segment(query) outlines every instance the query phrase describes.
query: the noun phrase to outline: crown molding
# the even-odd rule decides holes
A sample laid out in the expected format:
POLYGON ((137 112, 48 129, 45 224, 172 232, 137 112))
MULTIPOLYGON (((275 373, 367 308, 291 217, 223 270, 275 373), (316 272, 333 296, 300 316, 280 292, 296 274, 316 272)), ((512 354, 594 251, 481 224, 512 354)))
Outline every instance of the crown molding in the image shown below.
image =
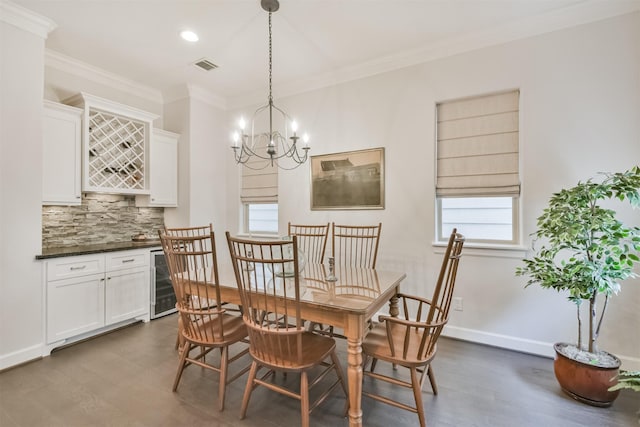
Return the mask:
POLYGON ((209 105, 223 110, 227 110, 227 102, 225 98, 197 85, 189 84, 185 85, 179 85, 163 91, 163 95, 165 103, 170 103, 184 99, 196 99, 209 105))
POLYGON ((44 39, 47 39, 49 33, 54 30, 57 26, 52 20, 11 2, 4 0, 0 0, 0 21, 2 21, 34 34, 44 39))
MULTIPOLYGON (((363 63, 342 68, 333 71, 278 85, 273 89, 281 97, 287 97, 396 70, 455 55, 582 25, 640 11, 640 0, 609 1, 587 0, 587 1, 542 15, 517 21, 485 31, 469 33, 456 38, 444 40, 419 49, 409 50, 363 63)), ((235 109, 260 103, 264 97, 264 92, 256 90, 228 99, 228 108, 235 109)))
POLYGON ((188 89, 186 85, 177 85, 170 88, 162 90, 162 94, 163 98, 165 104, 172 103, 180 100, 189 98, 189 93, 188 89))
POLYGON ((98 83, 105 85, 156 103, 163 104, 163 99, 162 94, 159 90, 149 87, 94 66, 46 48, 45 55, 45 66, 49 67, 98 83))
POLYGON ((227 103, 226 99, 208 90, 196 85, 188 84, 187 88, 190 98, 199 100, 212 106, 223 110, 227 110, 227 103))

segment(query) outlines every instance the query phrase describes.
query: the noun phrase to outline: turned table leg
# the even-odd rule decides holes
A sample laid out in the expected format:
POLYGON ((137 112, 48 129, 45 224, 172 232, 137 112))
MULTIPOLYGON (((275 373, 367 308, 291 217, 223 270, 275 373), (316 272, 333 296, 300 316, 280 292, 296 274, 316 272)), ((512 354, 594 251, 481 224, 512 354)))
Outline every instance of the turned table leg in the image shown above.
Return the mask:
POLYGON ((399 313, 398 302, 397 292, 393 295, 389 301, 389 314, 393 317, 398 317, 399 313))
POLYGON ((349 426, 362 426, 362 412, 361 403, 363 374, 362 369, 362 341, 359 339, 354 339, 348 338, 348 384, 350 408, 349 409, 349 426))
POLYGON ((360 318, 351 318, 345 330, 345 334, 347 337, 347 372, 349 396, 348 396, 350 405, 349 410, 349 427, 362 426, 362 406, 361 408, 362 392, 363 370, 362 364, 363 360, 362 353, 362 343, 365 325, 364 319, 360 318))

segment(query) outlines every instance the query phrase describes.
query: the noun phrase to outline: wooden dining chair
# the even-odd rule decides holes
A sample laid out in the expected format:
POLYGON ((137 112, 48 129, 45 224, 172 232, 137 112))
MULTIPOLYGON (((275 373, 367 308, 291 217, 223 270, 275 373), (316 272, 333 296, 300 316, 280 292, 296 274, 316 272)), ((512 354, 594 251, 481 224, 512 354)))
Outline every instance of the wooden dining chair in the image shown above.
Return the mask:
POLYGON ((173 284, 176 290, 177 301, 176 306, 179 312, 181 323, 180 333, 184 343, 180 352, 180 359, 172 391, 177 390, 184 369, 191 364, 219 372, 218 408, 221 412, 224 408, 226 385, 249 370, 248 364, 232 376, 228 375, 229 364, 249 353, 246 347, 230 357, 229 346, 246 340, 247 330, 240 316, 228 313, 225 307, 214 302, 221 301, 214 233, 212 231, 207 235, 198 235, 174 236, 161 233, 161 238, 173 284), (218 365, 206 362, 205 357, 212 349, 218 349, 220 353, 220 360, 218 365))
MULTIPOLYGON (((341 386, 346 397, 347 390, 339 360, 337 356, 335 340, 329 337, 314 334, 306 331, 301 316, 300 301, 301 297, 297 236, 293 236, 292 241, 258 241, 234 238, 227 231, 227 240, 243 308, 243 319, 249 332, 250 353, 253 359, 244 394, 240 418, 245 418, 251 394, 257 386, 261 386, 299 400, 301 405, 301 426, 309 426, 309 415, 336 387, 341 386), (275 372, 300 373, 300 384, 297 390, 275 382, 275 372), (313 403, 309 402, 310 389, 317 385, 325 385, 324 390, 313 403), (338 378, 329 384, 326 378, 332 370, 338 378), (310 370, 314 370, 313 379, 308 378, 310 370), (258 375, 264 369, 265 373, 258 375), (290 276, 287 271, 293 272, 290 276)), ((348 408, 348 399, 345 403, 345 415, 348 408)))
MULTIPOLYGON (((375 268, 376 264, 380 237, 381 233, 382 223, 375 225, 362 225, 358 226, 346 225, 337 225, 332 222, 332 255, 335 265, 339 267, 350 267, 375 268)), ((309 330, 321 334, 333 337, 346 338, 344 335, 336 332, 333 326, 329 325, 324 325, 312 322, 309 326, 309 330)))
MULTIPOLYGON (((162 230, 159 230, 159 237, 163 233, 168 236, 179 237, 188 237, 209 236, 213 231, 212 222, 207 225, 190 227, 176 227, 170 228, 165 226, 162 230)), ((181 318, 179 315, 178 320, 178 331, 175 346, 176 350, 180 348, 182 343, 181 324, 181 318)), ((231 311, 239 311, 238 307, 229 306, 225 301, 221 304, 231 311)), ((178 289, 177 291, 174 285, 174 292, 177 296, 178 289)), ((166 251, 163 243, 163 249, 166 257, 166 251)), ((210 302, 211 305, 215 304, 210 302)), ((161 242, 163 242, 161 237, 161 242)))
MULTIPOLYGON (((162 238, 162 233, 172 236, 180 237, 197 236, 207 235, 214 230, 211 223, 207 226, 186 227, 176 228, 169 228, 165 225, 162 230, 158 230, 158 234, 165 254, 165 258, 168 256, 164 246, 164 241, 162 238)), ((182 348, 183 340, 181 331, 182 329, 182 321, 180 316, 178 316, 178 331, 176 337, 175 348, 178 349, 182 348)), ((178 291, 171 280, 174 291, 176 295, 178 291)), ((171 279, 171 271, 169 271, 170 281, 171 279)), ((170 269, 170 267, 167 261, 167 268, 170 269)))
POLYGON ((336 266, 340 265, 347 266, 369 268, 375 268, 376 264, 380 237, 381 233, 382 223, 375 225, 362 225, 358 226, 344 225, 337 225, 332 222, 332 257, 334 258, 336 266))
POLYGON ((324 262, 325 251, 330 227, 330 223, 319 225, 311 225, 293 224, 289 221, 288 226, 288 236, 298 236, 298 248, 305 254, 307 264, 320 264, 324 262))
POLYGON ((426 424, 422 399, 422 387, 425 379, 428 375, 434 395, 437 395, 438 391, 431 363, 435 356, 437 340, 448 320, 448 315, 457 274, 458 267, 465 238, 454 229, 450 236, 432 298, 430 299, 402 294, 397 295, 402 304, 404 317, 379 316, 380 323, 371 330, 363 341, 364 364, 363 376, 412 389, 415 402, 415 407, 370 391, 363 390, 362 394, 384 403, 417 413, 421 427, 426 424), (378 359, 387 362, 409 369, 410 380, 404 380, 395 375, 393 377, 374 372, 378 359), (370 372, 366 370, 368 360, 372 360, 370 372), (409 307, 416 307, 412 315, 409 307))

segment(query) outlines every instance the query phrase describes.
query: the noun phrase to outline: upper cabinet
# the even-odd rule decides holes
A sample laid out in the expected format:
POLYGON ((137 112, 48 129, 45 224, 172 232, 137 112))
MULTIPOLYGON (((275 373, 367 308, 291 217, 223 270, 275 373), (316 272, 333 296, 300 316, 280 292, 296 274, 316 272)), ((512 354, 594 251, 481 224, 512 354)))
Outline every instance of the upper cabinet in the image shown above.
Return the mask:
POLYGON ((44 105, 43 130, 43 188, 42 205, 81 205, 81 142, 82 138, 81 127, 83 110, 54 102, 45 100, 44 105))
POLYGON ((159 116, 85 93, 81 93, 64 102, 71 105, 83 107, 83 167, 82 192, 113 192, 123 194, 150 194, 150 149, 152 129, 152 122, 159 116))
POLYGON ((163 207, 176 207, 178 202, 178 145, 179 135, 174 133, 154 128, 150 148, 150 195, 136 196, 136 206, 163 207))

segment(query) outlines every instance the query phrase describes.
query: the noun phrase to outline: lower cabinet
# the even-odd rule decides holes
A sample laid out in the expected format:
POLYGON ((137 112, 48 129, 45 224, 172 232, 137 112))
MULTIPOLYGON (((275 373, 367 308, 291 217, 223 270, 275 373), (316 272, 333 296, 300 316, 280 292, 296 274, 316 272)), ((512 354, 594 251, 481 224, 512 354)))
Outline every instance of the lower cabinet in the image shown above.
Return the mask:
POLYGON ((106 325, 116 323, 143 315, 149 312, 149 296, 148 287, 139 285, 142 283, 149 283, 149 268, 144 268, 126 270, 109 273, 105 287, 105 321, 106 325))
POLYGON ((103 273, 51 281, 47 283, 47 342, 50 343, 88 332, 103 327, 105 323, 104 316, 105 299, 104 286, 105 279, 103 273))
POLYGON ((127 320, 136 319, 149 320, 149 250, 137 250, 58 258, 46 262, 46 317, 47 343, 50 344, 77 336, 84 335, 127 320))

